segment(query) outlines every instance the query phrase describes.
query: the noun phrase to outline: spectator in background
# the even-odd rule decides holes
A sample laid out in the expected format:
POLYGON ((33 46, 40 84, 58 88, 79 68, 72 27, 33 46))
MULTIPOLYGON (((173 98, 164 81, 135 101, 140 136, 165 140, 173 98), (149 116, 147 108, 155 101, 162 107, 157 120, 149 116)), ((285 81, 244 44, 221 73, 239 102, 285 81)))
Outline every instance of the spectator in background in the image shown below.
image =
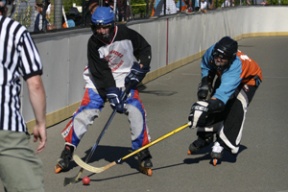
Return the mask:
POLYGON ((37 12, 36 18, 34 24, 34 32, 40 32, 44 31, 43 28, 43 26, 46 27, 48 23, 47 19, 45 17, 44 22, 43 24, 43 8, 44 6, 42 0, 36 0, 35 5, 35 9, 37 12))
POLYGON ((206 13, 208 8, 208 4, 206 0, 201 0, 200 3, 200 10, 199 11, 203 12, 201 13, 206 13))
POLYGON ((215 1, 217 0, 207 0, 208 6, 209 11, 210 10, 215 9, 215 1))
POLYGON ((192 13, 193 11, 193 9, 192 0, 188 0, 188 7, 186 13, 192 13))
POLYGON ((200 10, 200 0, 192 0, 193 10, 197 12, 198 11, 200 10))
MULTIPOLYGON (((88 9, 90 13, 90 15, 92 15, 96 8, 99 4, 99 0, 90 0, 89 3, 88 9)), ((91 17, 90 18, 91 20, 91 17)))
POLYGON ((77 26, 81 25, 82 19, 81 15, 79 11, 76 7, 71 7, 67 16, 69 21, 69 19, 70 19, 74 21, 76 26, 77 26))
POLYGON ((154 6, 154 8, 155 12, 153 16, 157 16, 164 15, 164 12, 165 12, 166 15, 173 14, 177 13, 177 9, 176 4, 174 0, 166 0, 166 10, 164 11, 164 0, 156 0, 154 6))
MULTIPOLYGON (((126 21, 131 18, 131 14, 129 0, 119 0, 117 1, 117 5, 118 21, 121 22, 126 21)), ((107 2, 109 6, 113 9, 113 6, 112 7, 111 4, 113 5, 113 2, 114 1, 110 0, 110 4, 108 0, 104 2, 107 2)), ((106 6, 105 4, 104 6, 106 6)))
POLYGON ((55 25, 52 23, 55 21, 52 21, 51 16, 51 11, 53 15, 54 11, 54 6, 52 6, 50 0, 48 0, 47 3, 48 3, 46 11, 47 28, 47 30, 51 30, 56 29, 55 25))
POLYGON ((222 4, 221 6, 222 8, 225 7, 229 7, 234 6, 234 0, 225 0, 222 4))
POLYGON ((47 3, 48 3, 46 11, 46 18, 49 22, 50 21, 51 11, 51 4, 50 0, 48 0, 47 3))
POLYGON ((126 5, 126 0, 117 0, 117 5, 118 21, 120 22, 125 21, 127 20, 126 15, 126 9, 127 3, 126 5))
POLYGON ((188 7, 187 2, 186 2, 183 0, 178 0, 176 4, 177 11, 182 11, 180 12, 185 11, 186 11, 187 7, 188 7), (181 10, 180 7, 180 5, 181 6, 181 10), (181 5, 180 4, 181 1, 181 5))
POLYGON ((130 0, 127 0, 126 3, 126 18, 127 20, 131 20, 132 18, 132 10, 130 4, 130 0))

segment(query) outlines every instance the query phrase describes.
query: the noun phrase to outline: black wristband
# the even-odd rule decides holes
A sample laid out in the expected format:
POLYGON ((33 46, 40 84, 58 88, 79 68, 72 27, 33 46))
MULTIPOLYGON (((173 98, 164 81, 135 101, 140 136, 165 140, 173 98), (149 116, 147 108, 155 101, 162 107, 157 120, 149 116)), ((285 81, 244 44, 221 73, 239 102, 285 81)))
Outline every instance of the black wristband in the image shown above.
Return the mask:
POLYGON ((215 99, 212 99, 208 100, 209 105, 208 106, 209 112, 212 113, 216 113, 221 112, 225 109, 225 105, 224 102, 220 101, 222 100, 215 99))

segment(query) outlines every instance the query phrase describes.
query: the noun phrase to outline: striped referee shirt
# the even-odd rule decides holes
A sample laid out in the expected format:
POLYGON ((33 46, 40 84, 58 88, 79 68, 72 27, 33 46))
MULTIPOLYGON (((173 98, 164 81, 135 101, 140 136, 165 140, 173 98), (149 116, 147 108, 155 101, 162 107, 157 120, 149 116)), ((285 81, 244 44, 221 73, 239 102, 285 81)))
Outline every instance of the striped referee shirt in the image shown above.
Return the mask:
POLYGON ((25 80, 35 75, 42 75, 42 65, 38 51, 27 29, 16 21, 13 20, 8 17, 0 16, 0 130, 12 131, 19 132, 27 132, 26 124, 21 113, 21 101, 20 97, 21 89, 21 77, 25 80))

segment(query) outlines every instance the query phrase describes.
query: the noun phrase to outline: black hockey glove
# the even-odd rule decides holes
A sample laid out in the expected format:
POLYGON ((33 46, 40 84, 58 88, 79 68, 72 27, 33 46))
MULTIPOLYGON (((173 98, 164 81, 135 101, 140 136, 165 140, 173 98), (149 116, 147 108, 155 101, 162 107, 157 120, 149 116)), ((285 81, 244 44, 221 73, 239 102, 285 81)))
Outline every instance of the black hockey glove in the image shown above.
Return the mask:
POLYGON ((122 113, 126 112, 126 110, 124 106, 124 101, 122 101, 120 95, 121 97, 121 92, 119 88, 113 87, 111 87, 106 89, 106 95, 112 108, 116 110, 118 113, 122 113))
POLYGON ((134 62, 134 63, 129 74, 126 76, 125 81, 125 86, 127 90, 128 86, 130 89, 136 89, 137 85, 143 80, 147 72, 148 73, 150 71, 150 67, 144 67, 140 68, 140 64, 136 62, 134 62))
POLYGON ((191 124, 190 128, 203 127, 211 125, 214 122, 213 113, 217 113, 221 112, 225 109, 225 105, 221 100, 215 99, 211 99, 207 101, 198 101, 192 105, 190 114, 188 118, 188 119, 191 123, 191 124))
POLYGON ((198 100, 206 100, 210 98, 212 89, 211 87, 211 83, 209 82, 208 77, 204 77, 203 79, 202 77, 201 83, 199 85, 197 94, 198 98, 198 100))
POLYGON ((208 116, 209 107, 208 109, 208 107, 209 103, 205 101, 197 101, 197 102, 193 104, 191 108, 190 115, 188 117, 189 122, 191 122, 190 128, 202 127, 205 126, 206 120, 208 116))

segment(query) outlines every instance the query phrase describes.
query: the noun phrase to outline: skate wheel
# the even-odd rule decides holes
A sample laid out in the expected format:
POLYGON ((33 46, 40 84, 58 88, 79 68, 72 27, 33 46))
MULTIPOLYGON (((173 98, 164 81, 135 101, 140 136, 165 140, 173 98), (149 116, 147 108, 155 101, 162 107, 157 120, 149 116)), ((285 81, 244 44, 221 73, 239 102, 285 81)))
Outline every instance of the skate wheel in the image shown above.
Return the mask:
POLYGON ((189 149, 187 152, 187 155, 192 155, 192 153, 189 149))
POLYGON ((150 168, 148 168, 140 167, 140 171, 144 174, 148 176, 152 176, 153 172, 154 171, 150 168))
POLYGON ((149 176, 152 176, 153 172, 152 169, 147 169, 147 173, 145 173, 149 176))
POLYGON ((218 159, 217 161, 217 159, 213 159, 212 164, 213 162, 213 166, 216 166, 217 164, 218 159))
POLYGON ((62 171, 62 167, 61 167, 58 165, 56 165, 54 170, 56 174, 60 173, 62 171))

